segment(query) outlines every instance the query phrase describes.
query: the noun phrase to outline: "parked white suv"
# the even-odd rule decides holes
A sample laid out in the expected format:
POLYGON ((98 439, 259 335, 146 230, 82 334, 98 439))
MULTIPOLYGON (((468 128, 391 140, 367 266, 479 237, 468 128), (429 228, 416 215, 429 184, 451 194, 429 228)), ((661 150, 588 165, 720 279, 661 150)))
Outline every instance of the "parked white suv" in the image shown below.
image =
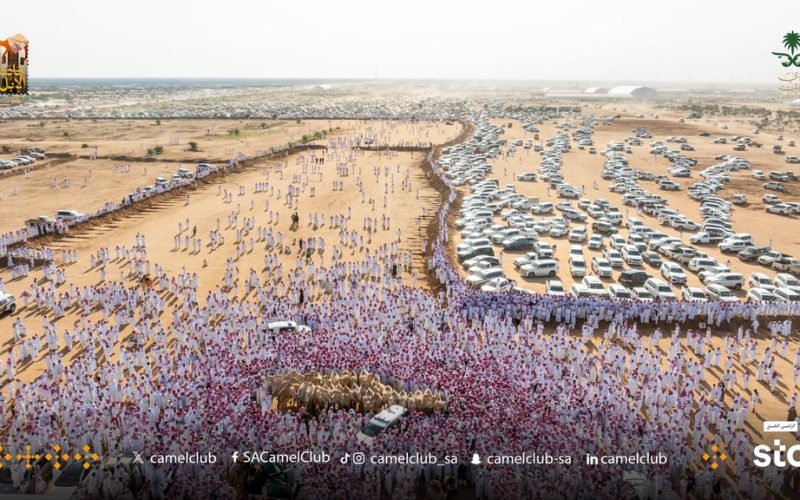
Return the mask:
POLYGON ((558 262, 552 259, 543 259, 532 261, 527 264, 522 265, 519 270, 521 276, 526 278, 545 277, 554 277, 559 271, 559 266, 558 262))
POLYGON ((79 219, 77 218, 83 217, 83 214, 75 210, 58 210, 55 215, 57 219, 70 220, 79 219))
POLYGON ((622 246, 621 253, 622 257, 628 264, 633 266, 637 266, 642 264, 642 257, 640 251, 633 245, 627 244, 622 246))
POLYGON ((676 263, 672 262, 664 262, 661 267, 660 271, 662 276, 672 284, 685 284, 687 281, 687 277, 680 265, 676 263))
POLYGON ((569 259, 570 273, 571 271, 572 276, 579 277, 585 276, 586 272, 586 267, 585 258, 578 256, 570 256, 569 259))
POLYGON ((652 294, 652 295, 660 300, 676 300, 676 296, 673 292, 670 286, 661 280, 656 278, 649 278, 644 284, 644 288, 652 294))
POLYGON ((753 245, 752 243, 744 240, 736 239, 727 239, 722 242, 718 244, 718 248, 723 252, 737 253, 753 245))
POLYGON ((705 280, 705 285, 710 285, 715 284, 723 286, 730 289, 741 289, 744 284, 744 277, 741 273, 731 272, 725 272, 709 275, 705 280))
POLYGON ((775 289, 775 286, 773 282, 768 276, 763 273, 758 272, 754 272, 749 276, 748 284, 750 288, 761 288, 770 291, 775 289))
POLYGON ((7 313, 11 314, 15 311, 16 307, 15 297, 12 295, 4 292, 0 292, 0 316, 1 316, 7 313))

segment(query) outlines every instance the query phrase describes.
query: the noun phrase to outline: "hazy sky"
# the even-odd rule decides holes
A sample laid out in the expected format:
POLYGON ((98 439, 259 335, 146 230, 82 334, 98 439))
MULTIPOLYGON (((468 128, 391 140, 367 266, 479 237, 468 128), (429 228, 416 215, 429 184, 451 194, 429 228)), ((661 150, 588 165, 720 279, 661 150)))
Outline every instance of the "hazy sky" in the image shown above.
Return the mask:
POLYGON ((83 0, 3 1, 0 38, 20 32, 30 39, 31 58, 30 77, 242 77, 271 78, 373 78, 377 66, 379 78, 599 80, 640 82, 657 81, 773 82, 784 70, 770 52, 782 49, 781 37, 790 30, 800 31, 800 5, 795 1, 737 1, 673 0, 660 2, 568 0, 527 1, 347 0, 262 1, 83 0))

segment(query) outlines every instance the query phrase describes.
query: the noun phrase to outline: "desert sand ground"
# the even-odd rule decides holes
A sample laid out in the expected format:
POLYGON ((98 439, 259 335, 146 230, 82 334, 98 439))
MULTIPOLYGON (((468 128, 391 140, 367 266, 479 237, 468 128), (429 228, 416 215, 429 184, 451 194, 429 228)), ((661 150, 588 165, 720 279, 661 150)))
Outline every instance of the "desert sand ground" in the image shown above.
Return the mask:
POLYGON ((442 143, 449 139, 458 125, 439 124, 419 127, 410 122, 339 121, 317 120, 273 123, 264 130, 255 122, 221 121, 212 122, 181 120, 164 121, 158 126, 149 121, 75 121, 49 122, 43 129, 35 122, 0 122, 0 143, 8 145, 15 151, 32 144, 23 138, 30 137, 51 153, 68 153, 81 156, 93 155, 96 144, 98 159, 78 158, 60 158, 37 163, 29 173, 22 175, 0 174, 0 232, 19 229, 26 219, 41 215, 52 215, 58 209, 72 209, 87 213, 97 210, 109 201, 118 201, 132 190, 153 184, 155 177, 170 178, 178 168, 187 168, 194 172, 195 163, 201 159, 214 163, 223 163, 239 154, 251 155, 301 140, 304 135, 312 135, 317 131, 326 130, 327 138, 310 142, 325 145, 344 137, 374 141, 375 145, 386 144, 397 146, 442 143), (159 144, 164 145, 165 152, 151 161, 143 161, 147 149, 159 144), (191 140, 200 142, 199 152, 189 152, 187 143, 191 140), (181 137, 180 144, 169 145, 169 136, 181 137), (231 136, 226 131, 240 128, 240 137, 231 136), (130 155, 129 160, 103 158, 130 155), (205 137, 206 130, 216 131, 214 137, 205 137), (81 148, 82 143, 92 144, 92 149, 81 148), (69 137, 62 136, 65 131, 70 133, 69 137))
MULTIPOLYGON (((67 285, 83 286, 99 283, 99 268, 90 268, 89 256, 106 247, 115 257, 115 245, 132 246, 136 235, 143 234, 147 239, 149 260, 163 266, 170 275, 185 270, 200 275, 200 297, 222 282, 228 258, 234 257, 232 246, 235 230, 226 228, 229 214, 237 213, 240 221, 247 216, 255 218, 257 226, 269 226, 274 233, 283 232, 285 242, 311 237, 324 238, 329 250, 338 240, 339 229, 330 228, 330 217, 336 215, 352 216, 348 228, 361 231, 364 217, 377 218, 379 228, 382 216, 389 216, 389 230, 379 230, 364 246, 374 253, 380 246, 399 241, 401 249, 414 252, 413 272, 405 276, 407 283, 425 287, 422 249, 427 233, 427 224, 439 203, 439 194, 428 184, 422 163, 428 155, 422 152, 367 151, 355 152, 347 145, 341 148, 313 152, 326 158, 321 175, 302 168, 313 153, 296 154, 277 161, 265 161, 204 182, 189 191, 189 204, 183 195, 165 195, 154 199, 134 215, 115 215, 113 222, 102 224, 91 223, 64 236, 47 238, 38 242, 55 249, 70 249, 79 251, 79 261, 66 267, 67 285), (300 216, 299 229, 290 231, 292 208, 285 204, 287 189, 296 179, 300 175, 299 186, 306 182, 297 211, 300 216), (203 246, 199 254, 185 248, 174 250, 174 237, 178 232, 181 223, 184 238, 195 225, 203 246), (213 250, 208 247, 210 231, 216 227, 218 219, 226 245, 213 250), (355 156, 355 170, 344 177, 338 175, 336 164, 355 156), (320 214, 325 224, 316 230, 311 227, 308 215, 313 213, 320 214), (255 193, 254 184, 268 182, 272 191, 255 193), (334 180, 343 182, 344 190, 335 192, 331 189, 334 180), (222 192, 233 192, 233 202, 224 204, 222 192), (277 212, 277 222, 268 225, 268 212, 277 212), (358 177, 364 182, 364 202, 357 186, 358 177), (380 168, 380 177, 374 175, 373 168, 380 168), (239 196, 239 187, 244 187, 245 195, 239 196), (403 181, 407 176, 409 183, 404 190, 403 181), (316 196, 309 196, 313 187, 316 196)), ((103 190, 91 199, 85 199, 84 188, 51 189, 48 182, 53 170, 42 173, 44 185, 26 185, 39 172, 3 180, 25 182, 18 195, 3 201, 15 218, 24 218, 31 206, 37 206, 35 213, 45 212, 44 207, 88 207, 95 203, 102 205, 108 198, 115 199, 130 189, 115 178, 131 178, 130 186, 142 181, 144 165, 151 169, 153 165, 134 162, 138 171, 125 174, 110 173, 112 162, 79 160, 75 163, 93 171, 92 185, 99 185, 103 190), (105 166, 103 174, 98 173, 99 166, 105 166)), ((399 144, 427 141, 445 142, 457 136, 461 129, 460 124, 428 123, 403 125, 371 122, 362 131, 399 144)), ((41 335, 40 313, 19 301, 17 313, 0 318, 0 344, 5 352, 12 344, 11 323, 19 317, 23 319, 32 335, 41 335)), ((260 273, 264 265, 263 241, 253 241, 254 251, 249 251, 250 241, 259 238, 255 229, 244 237, 249 250, 237 263, 241 270, 254 269, 260 273)), ((6 290, 18 297, 33 283, 34 272, 30 278, 11 280, 8 268, 0 273, 6 283, 6 290)), ((115 260, 106 270, 106 280, 131 282, 127 265, 115 260)), ((31 380, 42 372, 43 365, 41 359, 20 369, 19 379, 31 380)), ((71 314, 57 321, 59 331, 72 326, 76 318, 71 314)), ((283 255, 281 262, 287 268, 293 267, 297 255, 283 255)), ((330 260, 330 251, 323 256, 314 255, 317 264, 330 260)), ((356 249, 352 255, 360 260, 364 254, 356 249)), ((352 132, 347 137, 356 138, 359 132, 352 132)), ((157 174, 148 169, 148 176, 157 174)))

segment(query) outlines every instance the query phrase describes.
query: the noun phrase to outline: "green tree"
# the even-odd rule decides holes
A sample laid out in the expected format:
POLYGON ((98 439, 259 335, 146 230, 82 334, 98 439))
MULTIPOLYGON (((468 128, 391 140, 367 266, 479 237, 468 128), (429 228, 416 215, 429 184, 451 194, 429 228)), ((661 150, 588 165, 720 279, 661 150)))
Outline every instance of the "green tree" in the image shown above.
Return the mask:
POLYGON ((789 50, 791 54, 794 54, 796 50, 800 47, 800 35, 796 32, 792 31, 784 35, 783 39, 783 43, 785 47, 789 50))
POLYGON ((198 151, 198 143, 195 141, 190 141, 188 142, 189 146, 189 151, 195 152, 198 151))
POLYGON ((11 153, 12 149, 10 146, 6 145, 2 145, 2 152, 5 154, 11 153))
POLYGON ((160 119, 156 119, 155 121, 155 125, 160 127, 161 123, 160 119))

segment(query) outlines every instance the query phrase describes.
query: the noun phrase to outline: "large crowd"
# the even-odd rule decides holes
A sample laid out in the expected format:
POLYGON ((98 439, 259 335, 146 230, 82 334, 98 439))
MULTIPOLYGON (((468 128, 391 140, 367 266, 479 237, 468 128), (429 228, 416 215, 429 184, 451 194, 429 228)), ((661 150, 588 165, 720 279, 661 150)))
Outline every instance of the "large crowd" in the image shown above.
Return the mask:
MULTIPOLYGON (((225 280, 202 297, 197 273, 170 274, 149 259, 144 234, 115 251, 121 267, 149 283, 104 274, 111 250, 91 256, 93 269, 104 272, 98 285, 63 287, 53 254, 46 250, 24 304, 12 325, 14 341, 0 356, 0 424, 6 449, 89 446, 103 457, 137 451, 146 454, 196 452, 217 454, 214 465, 142 465, 147 498, 229 498, 266 491, 270 484, 258 472, 231 461, 233 450, 325 450, 336 458, 329 464, 286 464, 279 478, 297 495, 309 498, 409 498, 421 492, 441 498, 458 488, 470 487, 476 498, 531 498, 555 493, 574 498, 631 496, 634 487, 623 480, 623 469, 637 471, 679 497, 709 497, 720 489, 726 468, 734 470, 739 482, 725 487, 749 498, 767 498, 767 489, 779 490, 787 478, 776 469, 751 468, 747 420, 776 376, 774 356, 794 358, 795 373, 800 373, 800 350, 787 352, 796 305, 756 303, 617 302, 603 299, 576 300, 510 292, 486 293, 467 286, 453 265, 448 249, 447 212, 456 199, 455 188, 442 179, 450 191, 438 213, 438 235, 426 245, 429 269, 442 285, 435 293, 408 285, 412 256, 397 242, 366 248, 379 219, 349 222, 349 214, 337 215, 341 238, 307 252, 309 241, 271 233, 262 214, 256 221, 233 217, 223 230, 233 236, 214 240, 235 255, 257 225, 265 270, 240 269, 237 257, 228 259, 225 280), (371 445, 372 454, 428 453, 459 456, 459 465, 424 464, 387 466, 340 464, 341 453, 368 449, 356 435, 372 415, 333 405, 318 411, 279 412, 265 388, 266 375, 287 372, 367 371, 408 391, 430 389, 447 400, 446 411, 410 414, 401 427, 379 434, 371 445), (471 456, 570 455, 573 463, 564 466, 471 464, 471 456), (587 466, 584 455, 617 455, 624 451, 667 455, 667 463, 610 467, 587 466), (312 332, 268 335, 266 322, 287 318, 309 326, 312 332), (731 458, 718 471, 703 466, 701 455, 716 444, 731 458), (38 355, 47 364, 43 376, 23 384, 17 372, 38 355), (42 338, 28 335, 26 324, 34 319, 43 323, 42 338), (298 254, 291 268, 278 263, 277 255, 298 254), (755 389, 738 374, 746 372, 765 385, 755 389), (57 320, 69 312, 79 318, 70 328, 57 320), (761 351, 754 337, 772 337, 772 345, 761 351), (712 345, 712 337, 726 336, 722 347, 712 345)), ((84 497, 125 497, 126 473, 104 474, 95 466, 77 492, 84 497)), ((299 189, 275 196, 286 213, 296 210, 313 225, 316 219, 304 206, 309 191, 299 189)), ((328 153, 342 163, 353 156, 332 150, 328 153)), ((439 173, 432 150, 428 160, 434 173, 439 173)), ((13 477, 19 482, 23 470, 13 465, 13 477)), ((383 217, 380 230, 396 231, 383 217)), ((372 173, 389 179, 389 167, 372 173)), ((338 168, 333 160, 315 168, 338 168)), ((5 258, 23 258, 23 250, 5 258)))

